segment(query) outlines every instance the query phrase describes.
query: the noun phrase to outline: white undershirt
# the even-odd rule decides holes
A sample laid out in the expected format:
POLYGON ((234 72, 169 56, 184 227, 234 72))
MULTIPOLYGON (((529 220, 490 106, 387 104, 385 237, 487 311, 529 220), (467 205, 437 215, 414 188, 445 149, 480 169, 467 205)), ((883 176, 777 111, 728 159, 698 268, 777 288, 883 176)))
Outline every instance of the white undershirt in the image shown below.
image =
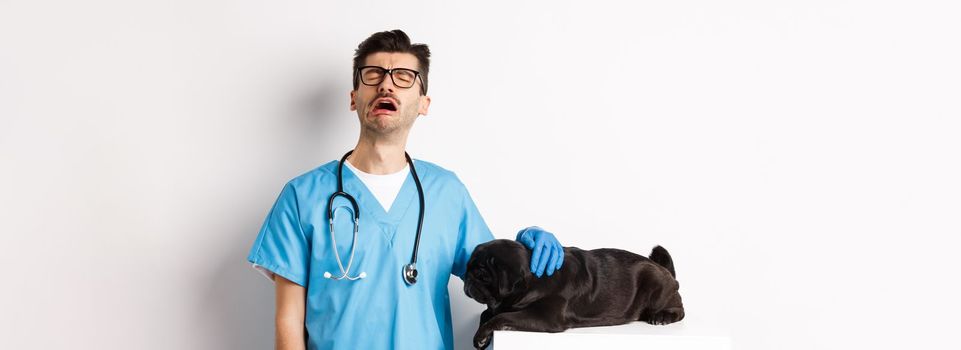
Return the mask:
POLYGON ((357 176, 374 196, 383 208, 385 212, 389 211, 409 173, 409 165, 405 165, 403 169, 397 172, 391 174, 381 175, 370 174, 359 170, 351 164, 349 160, 346 163, 347 167, 357 176))

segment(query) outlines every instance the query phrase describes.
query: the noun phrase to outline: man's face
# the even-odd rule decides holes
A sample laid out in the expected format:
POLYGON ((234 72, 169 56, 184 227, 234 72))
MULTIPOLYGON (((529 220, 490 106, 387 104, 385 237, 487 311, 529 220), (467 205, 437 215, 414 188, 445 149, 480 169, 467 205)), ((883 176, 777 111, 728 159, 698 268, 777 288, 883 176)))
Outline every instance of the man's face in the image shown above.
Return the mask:
MULTIPOLYGON (((379 85, 369 86, 359 81, 357 89, 350 93, 351 99, 350 110, 357 112, 363 129, 379 134, 391 134, 398 131, 408 132, 417 116, 427 114, 430 101, 429 97, 420 95, 422 81, 418 77, 411 88, 400 88, 395 85, 390 75, 386 75, 379 85), (386 105, 382 102, 390 102, 393 106, 386 105)), ((405 68, 419 71, 417 58, 413 54, 405 53, 399 53, 378 52, 367 56, 364 66, 378 66, 386 69, 405 68)))

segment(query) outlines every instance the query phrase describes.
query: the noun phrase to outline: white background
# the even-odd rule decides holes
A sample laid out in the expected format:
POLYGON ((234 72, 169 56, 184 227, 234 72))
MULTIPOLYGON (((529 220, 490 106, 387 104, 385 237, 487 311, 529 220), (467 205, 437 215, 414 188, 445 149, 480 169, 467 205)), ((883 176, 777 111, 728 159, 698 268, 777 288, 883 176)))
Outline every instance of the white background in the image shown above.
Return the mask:
MULTIPOLYGON (((454 170, 468 187, 496 237, 511 238, 520 227, 537 224, 555 233, 565 245, 587 248, 618 247, 645 254, 657 243, 673 253, 689 318, 729 330, 736 349, 958 348, 958 236, 961 232, 961 105, 960 7, 951 1, 621 1, 465 3, 454 2, 320 1, 0 1, 0 265, 0 349, 265 349, 273 347, 273 288, 244 261, 263 219, 286 181, 340 155, 354 145, 359 131, 355 113, 348 111, 352 54, 358 43, 375 31, 401 28, 432 48, 430 115, 418 119, 409 141, 410 154, 454 170)), ((467 349, 481 306, 463 296, 460 280, 452 276, 451 289, 458 348, 467 349)))

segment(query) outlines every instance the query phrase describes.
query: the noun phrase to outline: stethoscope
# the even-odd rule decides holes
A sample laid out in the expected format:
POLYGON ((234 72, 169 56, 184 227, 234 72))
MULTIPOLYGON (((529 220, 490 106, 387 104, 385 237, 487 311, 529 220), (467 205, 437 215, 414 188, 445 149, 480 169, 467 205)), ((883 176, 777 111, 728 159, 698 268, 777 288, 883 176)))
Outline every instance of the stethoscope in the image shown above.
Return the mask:
MULTIPOLYGON (((324 272, 324 277, 329 279, 338 280, 346 279, 352 281, 358 280, 367 277, 366 272, 362 272, 358 275, 353 277, 349 276, 349 271, 353 260, 359 226, 359 207, 356 200, 349 194, 343 190, 342 168, 347 158, 352 154, 353 149, 343 156, 338 166, 337 183, 337 192, 331 195, 328 202, 328 216, 331 238, 337 263, 342 273, 340 277, 334 276, 329 272, 324 272), (339 196, 343 197, 351 202, 353 223, 353 238, 350 255, 346 269, 344 267, 340 258, 335 238, 334 227, 334 216, 335 210, 344 207, 333 208, 334 199, 339 196)), ((412 258, 410 263, 405 265, 402 272, 404 281, 409 285, 415 284, 418 274, 416 267, 416 263, 420 238, 424 215, 424 194, 412 160, 405 151, 405 157, 408 164, 418 192, 420 206, 418 222, 415 241, 412 258)))

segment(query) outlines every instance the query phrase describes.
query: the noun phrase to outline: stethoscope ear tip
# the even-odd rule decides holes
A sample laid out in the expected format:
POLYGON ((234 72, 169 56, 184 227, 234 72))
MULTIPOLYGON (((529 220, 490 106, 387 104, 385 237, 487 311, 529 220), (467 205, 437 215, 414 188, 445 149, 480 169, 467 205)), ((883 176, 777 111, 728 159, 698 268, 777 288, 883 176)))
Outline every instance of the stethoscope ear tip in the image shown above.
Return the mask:
POLYGON ((361 278, 361 279, 366 277, 367 276, 366 272, 362 272, 359 274, 359 278, 361 278))
POLYGON ((333 275, 329 272, 325 272, 324 274, 324 278, 330 279, 332 276, 333 275))

